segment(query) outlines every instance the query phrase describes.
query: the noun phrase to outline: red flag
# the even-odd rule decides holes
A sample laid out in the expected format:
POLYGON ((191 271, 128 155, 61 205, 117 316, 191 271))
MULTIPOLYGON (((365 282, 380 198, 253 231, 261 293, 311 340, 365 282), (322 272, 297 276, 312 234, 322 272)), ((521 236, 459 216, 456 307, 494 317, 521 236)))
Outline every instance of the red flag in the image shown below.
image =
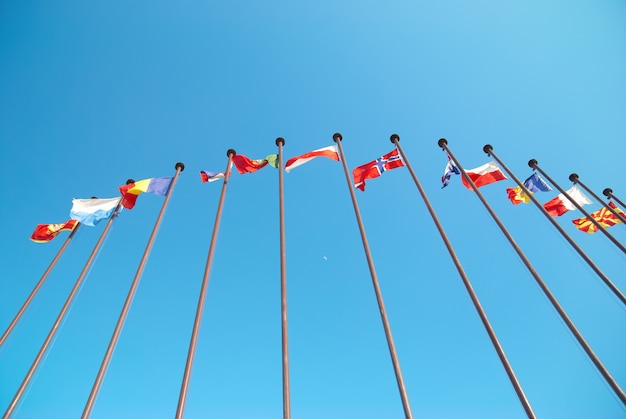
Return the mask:
POLYGON ((75 228, 78 223, 78 220, 70 220, 65 223, 57 224, 38 224, 31 236, 31 240, 38 243, 45 243, 50 241, 56 237, 59 232, 67 230, 71 231, 75 228))
MULTIPOLYGON (((507 179, 505 175, 501 171, 495 163, 492 161, 474 169, 469 170, 465 171, 468 176, 474 183, 477 188, 488 184, 507 179)), ((472 189, 469 183, 466 181, 465 177, 462 177, 462 182, 465 187, 471 190, 472 189)))
POLYGON ((394 148, 394 150, 373 161, 360 166, 353 170, 354 186, 363 191, 365 188, 365 180, 378 177, 385 171, 404 166, 403 162, 398 154, 398 150, 394 148))
POLYGON ((231 158, 234 164, 240 174, 251 173, 256 171, 264 167, 269 164, 277 169, 278 166, 278 158, 277 154, 272 154, 263 159, 254 160, 240 154, 236 154, 231 158))
MULTIPOLYGON (((601 209, 590 214, 602 227, 607 228, 621 222, 623 222, 605 207, 602 207, 601 209)), ((586 216, 578 219, 572 220, 577 229, 590 234, 595 233, 598 229, 586 216)), ((618 213, 626 221, 626 216, 623 211, 616 206, 612 201, 607 204, 618 213)))

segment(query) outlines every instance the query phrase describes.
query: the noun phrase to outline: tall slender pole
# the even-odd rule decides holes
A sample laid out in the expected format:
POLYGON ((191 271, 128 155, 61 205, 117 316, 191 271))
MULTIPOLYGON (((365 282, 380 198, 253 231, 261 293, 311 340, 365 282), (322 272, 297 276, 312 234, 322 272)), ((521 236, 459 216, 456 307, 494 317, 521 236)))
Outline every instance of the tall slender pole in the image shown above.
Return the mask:
POLYGON ((80 226, 80 223, 76 223, 74 228, 66 239, 64 243, 58 251, 54 258, 25 301, 3 334, 0 338, 0 347, 4 343, 25 311, 52 270, 80 226))
POLYGON ((549 176, 538 166, 537 160, 531 159, 528 163, 529 167, 533 168, 533 169, 538 171, 551 183, 580 211, 586 216, 591 223, 617 246, 622 252, 626 253, 626 248, 618 241, 601 225, 579 204, 549 176))
POLYGON ((198 337, 206 295, 214 253, 215 246, 219 229, 223 205, 231 172, 232 158, 236 153, 232 148, 227 151, 228 161, 225 173, 215 220, 206 264, 197 307, 186 363, 175 418, 182 419, 184 411, 187 394, 198 337))
POLYGON ((509 169, 498 157, 493 151, 493 147, 488 144, 483 147, 483 151, 497 162, 507 173, 523 191, 525 195, 529 198, 564 238, 589 266, 611 290, 618 298, 622 303, 626 304, 626 296, 617 287, 602 271, 582 249, 576 243, 564 229, 559 224, 545 209, 541 203, 536 198, 533 193, 529 191, 526 187, 509 169))
POLYGON ((411 409, 397 354, 385 308, 382 293, 379 284, 371 253, 354 190, 354 186, 351 180, 342 147, 342 135, 336 132, 333 136, 333 141, 337 143, 346 179, 348 186, 361 236, 364 249, 381 317, 393 366, 400 395, 406 419, 412 419, 413 415, 411 409))
POLYGON ((92 409, 100 387, 117 342, 138 285, 140 280, 146 263, 159 228, 168 203, 180 174, 184 169, 184 164, 179 162, 175 164, 176 172, 172 180, 151 234, 145 250, 132 283, 109 344, 95 381, 93 385, 87 402, 82 414, 81 418, 88 418, 92 409))
POLYGON ((605 204, 602 198, 601 198, 586 186, 579 178, 578 174, 572 173, 569 177, 570 181, 571 181, 575 184, 579 184, 582 188, 590 194, 597 200, 602 203, 603 206, 620 220, 625 217, 621 215, 614 209, 606 203, 605 204))
POLYGON ((283 390, 283 418, 288 419, 291 417, 290 410, 290 386, 289 363, 288 340, 288 323, 287 300, 286 254, 285 226, 284 213, 284 184, 283 161, 283 148, 285 141, 281 136, 275 140, 278 147, 279 189, 279 213, 280 235, 280 264, 281 286, 281 320, 282 342, 282 368, 283 390))
POLYGON ((545 283, 504 225, 470 178, 447 146, 447 140, 442 138, 438 143, 440 147, 446 151, 460 170, 462 175, 474 191, 518 255, 548 299, 596 367, 612 389, 622 402, 626 406, 626 395, 619 385, 611 375, 599 359, 558 302, 545 283))
POLYGON ((518 380, 487 316, 459 259, 424 190, 399 142, 400 138, 397 134, 393 134, 390 138, 391 142, 395 145, 408 169, 425 204, 433 220, 459 274, 474 306, 484 326, 511 383, 528 418, 537 418, 518 380))
POLYGON ((611 199, 611 198, 617 202, 624 208, 626 207, 626 204, 617 198, 612 192, 613 192, 611 188, 606 188, 603 190, 603 194, 608 198, 611 199))
POLYGON ((60 325, 83 281, 89 269, 106 237, 109 230, 121 207, 121 199, 108 221, 82 270, 55 321, 31 366, 14 397, 4 414, 2 419, 8 419, 14 411, 38 366, 46 352, 60 325))

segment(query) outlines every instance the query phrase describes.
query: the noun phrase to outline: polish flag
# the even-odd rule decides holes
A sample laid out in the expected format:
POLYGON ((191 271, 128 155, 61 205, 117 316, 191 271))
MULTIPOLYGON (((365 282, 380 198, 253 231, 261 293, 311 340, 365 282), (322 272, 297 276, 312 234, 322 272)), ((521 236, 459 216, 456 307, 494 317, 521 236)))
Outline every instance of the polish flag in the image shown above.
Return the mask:
MULTIPOLYGON (((474 183, 476 187, 480 187, 488 184, 507 179, 507 178, 498 167, 495 162, 491 161, 491 162, 477 168, 466 171, 466 173, 474 183)), ((462 177, 462 182, 465 187, 469 189, 472 189, 470 185, 466 180, 465 177, 462 177)))
MULTIPOLYGON (((560 194, 556 197, 543 205, 544 209, 552 216, 560 216, 568 211, 577 209, 575 205, 563 194, 560 194)), ((575 184, 574 186, 567 191, 566 192, 577 204, 581 206, 593 203, 575 184)))
POLYGON ((304 164, 316 157, 326 157, 334 160, 339 161, 339 157, 337 145, 330 146, 315 150, 312 151, 299 156, 293 157, 288 160, 285 165, 285 171, 288 172, 292 169, 299 166, 304 164))

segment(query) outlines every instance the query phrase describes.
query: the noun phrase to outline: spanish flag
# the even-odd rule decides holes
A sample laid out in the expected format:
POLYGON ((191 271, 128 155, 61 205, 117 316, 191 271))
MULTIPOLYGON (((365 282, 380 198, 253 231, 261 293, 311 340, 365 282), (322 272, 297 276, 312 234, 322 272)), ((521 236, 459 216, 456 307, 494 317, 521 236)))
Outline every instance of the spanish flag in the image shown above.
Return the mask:
POLYGON ((30 238, 33 242, 40 243, 45 243, 50 241, 56 237, 59 232, 67 230, 72 231, 78 224, 78 220, 70 220, 65 223, 55 224, 39 224, 35 229, 30 238))

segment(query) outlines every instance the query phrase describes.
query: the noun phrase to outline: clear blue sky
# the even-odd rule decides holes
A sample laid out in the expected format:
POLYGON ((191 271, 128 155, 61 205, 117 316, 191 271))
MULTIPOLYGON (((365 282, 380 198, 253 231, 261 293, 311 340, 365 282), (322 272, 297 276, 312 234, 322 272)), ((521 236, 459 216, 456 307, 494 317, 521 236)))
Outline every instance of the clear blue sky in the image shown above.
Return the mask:
MULTIPOLYGON (((396 133, 442 222, 536 413, 543 418, 625 418, 626 411, 585 355, 477 198, 455 177, 447 189, 439 189, 446 158, 436 141, 443 136, 466 169, 488 162, 482 148, 487 142, 520 179, 532 174, 526 162, 532 158, 565 188, 573 171, 598 195, 607 186, 624 201, 626 190, 622 167, 626 153, 626 4, 622 1, 419 1, 215 2, 158 0, 134 2, 0 2, 0 178, 2 183, 0 329, 5 329, 64 241, 66 233, 46 245, 27 240, 37 224, 66 222, 73 198, 114 197, 127 178, 140 179, 173 175, 176 161, 185 163, 91 416, 95 418, 171 418, 174 414, 222 182, 201 184, 199 170, 223 171, 228 147, 255 159, 276 152, 275 137, 285 137, 285 158, 333 144, 332 133, 341 132, 349 169, 391 151, 390 134, 396 133)), ((292 411, 295 419, 397 418, 404 417, 342 165, 320 158, 285 175, 285 191, 292 411)), ((357 193, 415 418, 524 418, 524 413, 406 168, 400 168, 368 182, 366 191, 357 193)), ((251 175, 233 174, 226 198, 186 408, 186 418, 280 418, 282 413, 277 170, 269 167, 251 175)), ((15 418, 63 418, 80 416, 163 199, 144 193, 133 210, 121 213, 16 413, 15 418)), ((626 389, 626 309, 533 205, 511 206, 504 191, 514 183, 506 180, 480 189, 615 379, 626 389)), ((10 338, 0 349, 0 411, 9 404, 105 225, 81 228, 10 338)), ((581 214, 569 212, 557 220, 616 285, 626 293, 626 258, 605 236, 580 233, 570 222, 581 214)), ((608 230, 626 244, 625 225, 608 230)), ((543 203, 557 193, 540 193, 543 203)))

